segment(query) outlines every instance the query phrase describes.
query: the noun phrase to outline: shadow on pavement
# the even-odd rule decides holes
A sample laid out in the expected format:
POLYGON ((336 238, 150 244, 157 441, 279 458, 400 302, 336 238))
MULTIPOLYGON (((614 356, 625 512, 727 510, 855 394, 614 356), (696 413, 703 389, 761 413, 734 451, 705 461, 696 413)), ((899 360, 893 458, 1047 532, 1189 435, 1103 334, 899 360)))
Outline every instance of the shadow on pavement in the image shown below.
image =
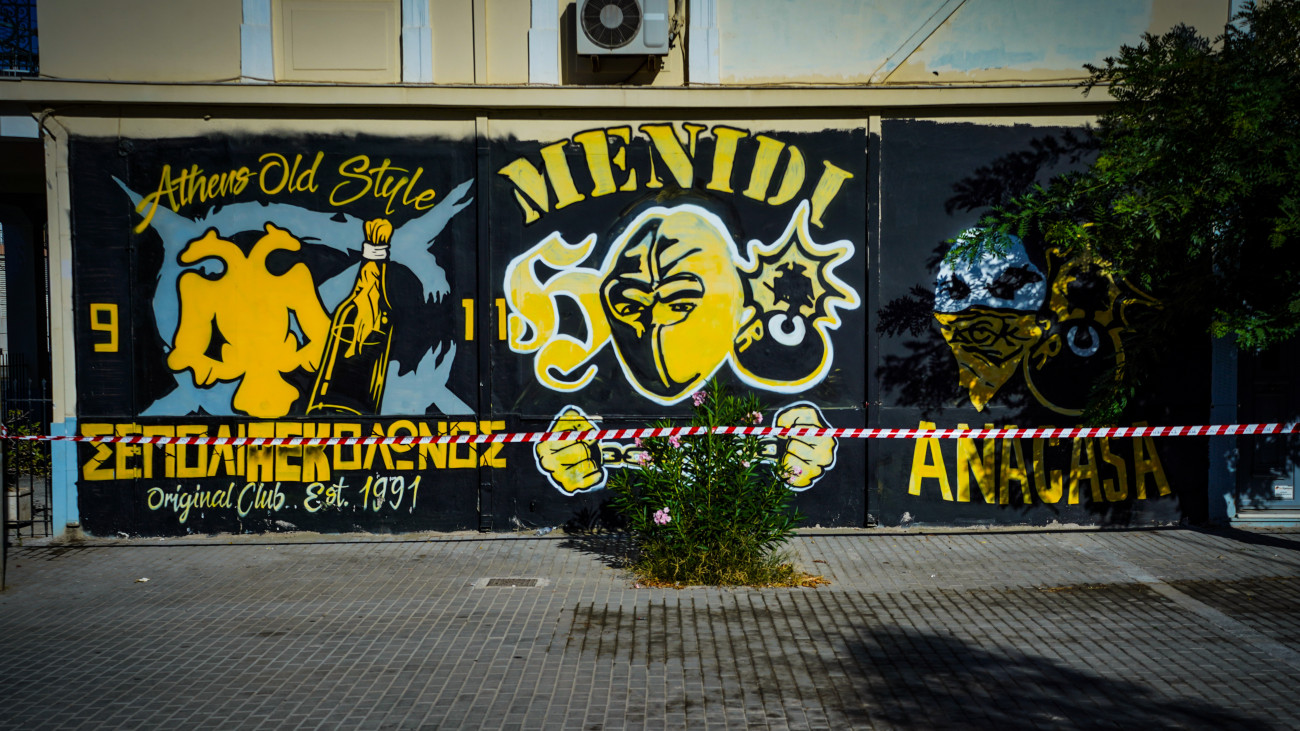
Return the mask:
POLYGON ((1200 531, 1209 535, 1220 536, 1243 544, 1295 551, 1300 551, 1300 533, 1278 534, 1263 533, 1227 527, 1202 528, 1200 531))
POLYGON ((1268 723, 1191 698, 1170 698, 1155 692, 1139 677, 1133 682, 1083 672, 1046 658, 990 651, 956 638, 892 627, 877 627, 866 630, 867 640, 847 648, 868 671, 858 692, 876 701, 871 708, 849 713, 850 720, 909 729, 967 728, 1028 729, 1057 728, 1131 728, 1144 730, 1202 728, 1225 729, 1269 729, 1268 723))
POLYGON ((845 538, 850 539, 895 539, 899 537, 942 536, 997 536, 1036 535, 1109 534, 1189 531, 1189 527, 1178 525, 1103 527, 1098 526, 1070 527, 1042 527, 1027 525, 1023 527, 992 526, 971 528, 926 524, 922 523, 903 528, 802 529, 796 534, 802 538, 812 537, 819 539, 845 538))
MULTIPOLYGON (((874 604, 868 597, 825 590, 733 592, 715 599, 673 594, 631 606, 582 604, 571 611, 566 645, 579 655, 571 661, 603 667, 653 667, 685 669, 685 682, 669 689, 664 709, 670 718, 681 714, 689 728, 710 717, 759 708, 768 719, 815 727, 917 729, 1141 729, 1271 729, 1270 721, 1205 701, 1191 683, 1205 678, 1179 676, 1198 668, 1183 652, 1146 648, 1158 656, 1139 663, 1127 658, 1122 636, 1089 634, 1085 626, 1061 626, 1058 643, 1026 653, 1008 645, 1016 621, 1051 621, 1086 616, 1086 605, 1064 615, 1006 620, 1001 640, 976 633, 967 638, 937 630, 904 627, 885 618, 899 606, 874 604)), ((1052 595, 1056 602, 1091 604, 1097 600, 1091 593, 1078 596, 1052 595)), ((986 617, 997 609, 977 601, 969 608, 986 617)))
POLYGON ((630 534, 622 532, 618 533, 601 533, 569 534, 559 543, 562 547, 595 557, 607 566, 620 569, 628 567, 634 555, 634 544, 630 534))

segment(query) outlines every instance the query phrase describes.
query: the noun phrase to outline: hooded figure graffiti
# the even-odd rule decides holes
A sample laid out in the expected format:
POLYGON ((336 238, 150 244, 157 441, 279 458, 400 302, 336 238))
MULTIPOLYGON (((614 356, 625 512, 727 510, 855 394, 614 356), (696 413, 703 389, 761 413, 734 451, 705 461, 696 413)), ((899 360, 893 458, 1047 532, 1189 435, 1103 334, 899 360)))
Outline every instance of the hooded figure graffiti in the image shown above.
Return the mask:
POLYGON ((722 219, 702 207, 690 204, 646 209, 630 221, 613 240, 599 269, 580 264, 594 252, 598 240, 594 234, 573 245, 555 232, 509 263, 505 274, 511 351, 534 355, 533 369, 538 382, 554 391, 582 390, 594 377, 598 367, 590 362, 611 340, 622 371, 635 390, 648 399, 664 405, 681 402, 727 363, 746 384, 786 394, 810 389, 825 377, 834 361, 830 332, 840 326, 839 310, 858 307, 858 294, 833 274, 836 267, 854 255, 851 242, 814 243, 808 230, 809 202, 799 204, 787 228, 771 245, 751 240, 743 257, 722 219), (563 297, 577 304, 583 318, 582 339, 565 331, 557 301, 563 297), (539 275, 539 264, 553 272, 544 281, 539 275))
POLYGON ((694 211, 657 212, 644 220, 616 253, 612 270, 601 285, 601 302, 610 326, 613 343, 630 377, 645 390, 662 399, 675 399, 695 391, 729 355, 741 312, 742 284, 731 260, 734 249, 724 232, 694 211))
MULTIPOLYGON (((650 208, 639 213, 614 237, 599 269, 582 265, 598 244, 594 234, 573 245, 555 232, 513 260, 505 271, 505 288, 510 309, 509 342, 512 352, 534 355, 533 370, 539 384, 563 392, 582 390, 597 374, 594 358, 609 342, 629 384, 640 395, 659 404, 675 404, 698 390, 726 363, 746 384, 781 393, 809 389, 827 376, 834 358, 829 332, 840 326, 839 310, 858 307, 858 294, 833 274, 836 267, 854 255, 851 242, 813 243, 808 228, 810 205, 806 200, 797 207, 787 227, 771 245, 751 240, 743 258, 726 225, 716 214, 693 204, 650 208), (577 304, 582 317, 582 339, 565 331, 558 302, 563 297, 577 304)), ((637 468, 630 456, 641 448, 614 442, 578 439, 538 443, 534 449, 538 468, 558 490, 569 495, 605 487, 610 468, 637 468)), ((773 439, 770 458, 784 467, 798 467, 788 484, 796 491, 810 488, 835 464, 836 439, 803 436, 773 439)), ((776 412, 775 426, 826 427, 826 419, 812 402, 798 402, 776 412)), ((592 431, 599 419, 570 404, 558 413, 547 431, 592 431)))
MULTIPOLYGON (((934 316, 959 365, 959 383, 967 390, 972 406, 981 411, 1019 368, 1035 401, 1054 412, 1074 416, 1081 414, 1090 385, 1110 368, 1123 366, 1123 334, 1130 329, 1124 312, 1129 305, 1159 306, 1156 300, 1126 282, 1111 277, 1098 262, 1063 259, 1055 250, 1047 251, 1047 273, 1032 261, 1020 238, 1011 236, 1004 258, 990 256, 974 262, 941 263, 935 287, 934 316)), ((975 231, 966 231, 959 239, 979 234, 975 231)))

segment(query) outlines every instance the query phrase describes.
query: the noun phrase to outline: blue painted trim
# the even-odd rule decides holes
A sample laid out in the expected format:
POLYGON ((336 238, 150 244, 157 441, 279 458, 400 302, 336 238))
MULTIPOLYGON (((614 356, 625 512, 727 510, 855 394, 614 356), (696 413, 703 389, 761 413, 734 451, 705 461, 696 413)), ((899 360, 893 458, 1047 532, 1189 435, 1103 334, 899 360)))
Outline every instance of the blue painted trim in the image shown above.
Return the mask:
POLYGON ((432 56, 432 29, 430 23, 429 0, 401 0, 402 79, 404 83, 431 83, 433 79, 432 56))
MULTIPOLYGON (((76 459, 76 442, 54 441, 51 445, 52 467, 51 504, 52 518, 52 531, 55 536, 59 536, 69 523, 79 523, 79 511, 76 481, 78 473, 76 459)), ((56 422, 51 425, 51 433, 55 436, 64 436, 75 435, 77 430, 76 419, 71 419, 63 422, 56 422)))
POLYGON ((243 0, 243 22, 240 29, 241 35, 241 75, 246 79, 261 81, 274 81, 274 63, 271 24, 271 0, 243 0))
POLYGON ((528 34, 529 52, 529 84, 559 85, 560 81, 559 34, 559 6, 557 0, 531 0, 531 26, 528 34))
POLYGON ((1296 511, 1280 510, 1253 510, 1247 515, 1237 515, 1229 524, 1234 527, 1249 527, 1256 528, 1260 527, 1285 528, 1300 527, 1300 515, 1296 511))
POLYGON ((687 56, 688 70, 688 81, 692 84, 718 84, 720 80, 719 35, 717 15, 718 11, 716 0, 690 0, 688 16, 690 26, 687 33, 688 52, 687 56))
MULTIPOLYGON (((1243 10, 1247 0, 1231 0, 1229 10, 1229 22, 1239 13, 1243 10)), ((1207 35, 1215 35, 1208 32, 1207 28, 1207 35)))
POLYGON ((38 125, 35 119, 29 115, 11 116, 0 116, 0 137, 10 137, 34 139, 39 137, 38 125))

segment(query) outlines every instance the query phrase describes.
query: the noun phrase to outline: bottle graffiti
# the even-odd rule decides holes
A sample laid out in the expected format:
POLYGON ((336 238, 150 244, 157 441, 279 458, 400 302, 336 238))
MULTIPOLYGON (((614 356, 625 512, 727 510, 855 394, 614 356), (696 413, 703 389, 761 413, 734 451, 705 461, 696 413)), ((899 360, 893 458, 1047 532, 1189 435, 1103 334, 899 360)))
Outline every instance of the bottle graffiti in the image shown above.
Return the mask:
POLYGON ((319 413, 356 414, 361 415, 378 414, 382 400, 392 339, 392 313, 386 290, 386 275, 392 224, 384 219, 374 219, 365 223, 365 241, 362 248, 364 258, 351 294, 336 308, 313 391, 307 409, 308 414, 319 413))

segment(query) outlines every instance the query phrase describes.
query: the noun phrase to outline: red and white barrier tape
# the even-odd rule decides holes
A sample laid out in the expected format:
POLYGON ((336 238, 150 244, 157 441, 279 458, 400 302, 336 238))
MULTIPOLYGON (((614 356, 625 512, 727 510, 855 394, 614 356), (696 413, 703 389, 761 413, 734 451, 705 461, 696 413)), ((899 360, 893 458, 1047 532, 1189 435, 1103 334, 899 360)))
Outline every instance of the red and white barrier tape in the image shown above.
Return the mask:
POLYGON ((1219 425, 1174 426, 958 429, 878 429, 795 427, 688 427, 516 433, 349 437, 231 437, 108 435, 82 436, 14 435, 0 426, 0 438, 19 441, 60 441, 162 445, 248 446, 252 447, 353 445, 357 446, 388 445, 409 446, 427 444, 531 443, 561 441, 629 440, 703 435, 710 432, 727 435, 786 437, 825 437, 863 439, 994 439, 1043 438, 1244 436, 1300 433, 1300 423, 1219 425))

